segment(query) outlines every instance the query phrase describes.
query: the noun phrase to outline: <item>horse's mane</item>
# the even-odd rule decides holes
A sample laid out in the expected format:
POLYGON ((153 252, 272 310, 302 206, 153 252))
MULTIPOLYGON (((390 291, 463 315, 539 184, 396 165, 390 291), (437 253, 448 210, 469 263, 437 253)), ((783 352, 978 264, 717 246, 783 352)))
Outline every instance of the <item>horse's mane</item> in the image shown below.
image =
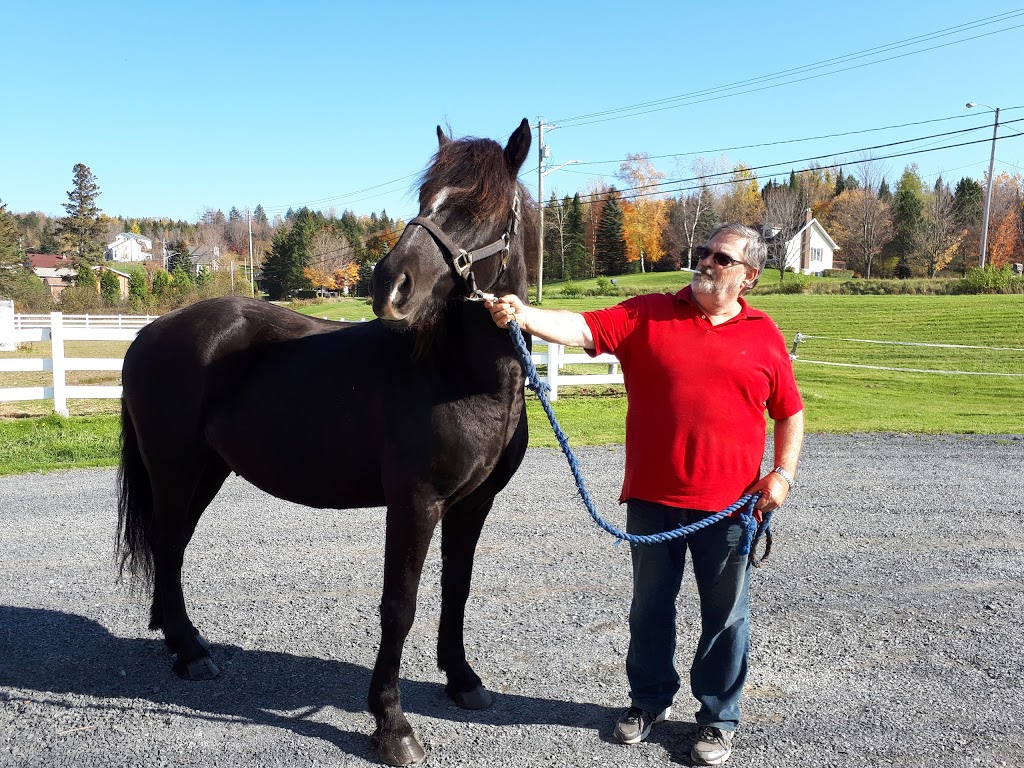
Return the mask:
POLYGON ((445 206, 472 212, 475 222, 508 216, 517 184, 510 178, 502 146, 490 139, 466 137, 444 142, 421 177, 420 202, 421 211, 434 200, 443 189, 446 193, 445 206))

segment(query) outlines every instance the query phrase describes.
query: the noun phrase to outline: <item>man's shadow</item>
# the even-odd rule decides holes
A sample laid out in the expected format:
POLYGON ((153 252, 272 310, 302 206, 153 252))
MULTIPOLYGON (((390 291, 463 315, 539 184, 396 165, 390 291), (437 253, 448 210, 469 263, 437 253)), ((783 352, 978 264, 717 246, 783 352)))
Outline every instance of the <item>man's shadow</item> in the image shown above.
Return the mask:
MULTIPOLYGON (((350 712, 365 712, 371 670, 359 664, 214 644, 211 654, 224 673, 213 683, 194 683, 178 679, 170 669, 168 652, 161 638, 120 638, 92 619, 53 610, 0 606, 0 685, 55 694, 75 694, 99 699, 98 707, 121 708, 116 700, 144 700, 157 706, 180 707, 199 713, 197 717, 212 720, 239 720, 281 728, 301 736, 322 739, 346 753, 375 762, 368 736, 309 718, 321 708, 334 707, 350 712)), ((467 711, 457 708, 445 695, 442 684, 402 679, 400 686, 404 711, 452 721, 497 725, 545 724, 594 730, 595 736, 611 743, 613 723, 620 711, 600 705, 502 693, 495 696, 495 705, 486 710, 467 711)), ((673 722, 660 724, 650 741, 665 744, 670 753, 678 751, 677 740, 693 734, 693 724, 673 722)))

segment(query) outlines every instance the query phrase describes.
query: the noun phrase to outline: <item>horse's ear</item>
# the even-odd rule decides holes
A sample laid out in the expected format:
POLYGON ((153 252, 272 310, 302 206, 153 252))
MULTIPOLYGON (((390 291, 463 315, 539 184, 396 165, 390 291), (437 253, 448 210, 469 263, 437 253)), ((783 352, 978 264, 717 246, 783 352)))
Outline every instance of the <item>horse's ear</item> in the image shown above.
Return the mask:
POLYGON ((525 117, 519 126, 510 137, 504 152, 506 162, 513 176, 517 175, 527 156, 531 145, 531 129, 528 121, 525 117))
POLYGON ((445 133, 439 124, 437 127, 437 133, 439 145, 439 148, 442 148, 448 144, 451 140, 445 133))

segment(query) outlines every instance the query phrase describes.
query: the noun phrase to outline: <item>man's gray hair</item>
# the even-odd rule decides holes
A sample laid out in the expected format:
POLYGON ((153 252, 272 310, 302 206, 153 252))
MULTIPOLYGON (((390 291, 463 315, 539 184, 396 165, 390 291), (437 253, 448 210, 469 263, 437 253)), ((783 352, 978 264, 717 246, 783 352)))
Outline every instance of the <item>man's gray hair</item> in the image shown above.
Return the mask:
POLYGON ((768 256, 768 248, 764 237, 755 229, 739 223, 727 223, 719 226, 713 230, 707 238, 709 242, 719 234, 727 234, 746 239, 743 257, 743 261, 748 265, 756 268, 759 274, 765 267, 768 256))

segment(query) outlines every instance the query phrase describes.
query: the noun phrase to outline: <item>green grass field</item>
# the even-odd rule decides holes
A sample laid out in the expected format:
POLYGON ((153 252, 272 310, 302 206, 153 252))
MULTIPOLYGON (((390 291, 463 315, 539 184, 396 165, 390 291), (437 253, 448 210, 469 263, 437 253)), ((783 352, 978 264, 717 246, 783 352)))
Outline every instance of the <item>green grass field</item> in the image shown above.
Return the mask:
MULTIPOLYGON (((1024 295, 909 296, 856 296, 753 294, 749 303, 772 316, 791 345, 797 333, 813 337, 799 344, 795 370, 805 401, 809 432, 1024 433, 1024 377, 903 372, 819 365, 809 361, 989 374, 1024 374, 1024 295), (841 338, 1011 348, 1004 351, 854 343, 841 338)), ((44 414, 50 403, 0 403, 0 465, 0 473, 71 466, 111 465, 116 463, 118 401, 70 401, 71 420, 10 417, 44 414), (80 440, 82 451, 73 447, 80 440)), ((574 445, 622 443, 625 399, 620 387, 585 389, 563 388, 554 410, 574 445)), ((373 315, 363 300, 347 299, 332 303, 301 307, 303 313, 353 320, 373 315)), ((532 446, 557 446, 541 407, 531 392, 527 394, 532 446)), ((621 300, 612 296, 562 299, 547 294, 543 306, 581 311, 606 306, 621 300)), ((688 277, 680 272, 622 277, 663 281, 658 288, 676 291, 688 277)), ((29 386, 17 378, 36 374, 0 374, 0 386, 29 386)), ((103 354, 75 349, 74 356, 116 356, 117 352, 99 345, 103 354)), ((45 357, 42 345, 35 349, 0 356, 45 357)))

